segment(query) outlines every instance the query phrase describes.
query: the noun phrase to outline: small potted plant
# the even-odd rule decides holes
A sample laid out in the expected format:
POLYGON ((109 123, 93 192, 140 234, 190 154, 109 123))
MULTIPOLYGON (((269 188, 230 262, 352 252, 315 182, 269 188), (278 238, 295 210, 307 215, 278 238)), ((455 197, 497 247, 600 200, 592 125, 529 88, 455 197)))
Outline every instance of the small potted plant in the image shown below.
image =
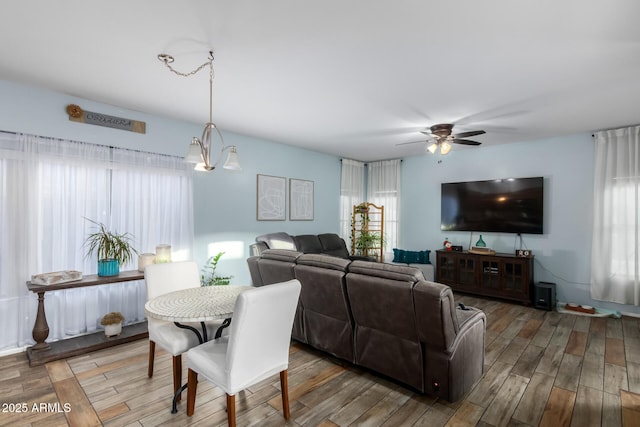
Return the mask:
POLYGON ((114 276, 119 274, 119 267, 131 261, 137 252, 133 247, 131 241, 133 236, 126 232, 121 234, 109 231, 104 224, 88 220, 97 226, 98 230, 88 235, 84 243, 87 250, 86 256, 89 257, 96 253, 98 260, 98 276, 114 276))
POLYGON ((105 335, 108 337, 116 336, 120 334, 122 329, 122 324, 125 319, 123 315, 119 312, 112 312, 103 316, 101 320, 101 325, 105 326, 105 335))
POLYGON ((217 265, 224 252, 221 252, 216 255, 210 258, 205 266, 203 267, 201 277, 201 286, 224 285, 229 285, 232 276, 220 276, 216 275, 216 271, 217 265))

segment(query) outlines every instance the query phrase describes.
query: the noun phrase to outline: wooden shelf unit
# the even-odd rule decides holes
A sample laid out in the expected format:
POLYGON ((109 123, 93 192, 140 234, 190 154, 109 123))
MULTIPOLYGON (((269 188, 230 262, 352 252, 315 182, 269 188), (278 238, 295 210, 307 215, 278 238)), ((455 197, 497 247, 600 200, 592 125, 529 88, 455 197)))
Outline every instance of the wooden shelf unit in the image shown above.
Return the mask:
POLYGON ((384 206, 378 206, 372 203, 363 203, 353 206, 351 241, 351 255, 367 256, 375 259, 379 262, 383 262, 384 246, 384 206), (365 241, 367 236, 372 236, 378 239, 371 244, 358 244, 359 241, 365 241))
POLYGON ((475 254, 464 251, 460 252, 441 250, 436 250, 436 281, 447 285, 456 291, 479 295, 488 296, 519 301, 526 305, 531 305, 531 292, 533 285, 533 257, 519 257, 508 254, 497 254, 493 255, 475 254))

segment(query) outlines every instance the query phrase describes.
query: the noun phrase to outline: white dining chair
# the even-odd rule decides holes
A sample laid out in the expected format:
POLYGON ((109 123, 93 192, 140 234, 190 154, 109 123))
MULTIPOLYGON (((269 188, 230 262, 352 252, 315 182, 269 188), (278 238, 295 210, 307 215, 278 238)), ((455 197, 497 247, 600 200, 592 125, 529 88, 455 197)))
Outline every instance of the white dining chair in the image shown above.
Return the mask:
POLYGON ((228 336, 215 341, 208 342, 191 349, 186 353, 188 370, 187 407, 187 415, 192 416, 194 412, 198 375, 202 376, 225 392, 227 397, 228 426, 235 426, 235 396, 238 392, 279 372, 284 416, 286 420, 290 418, 287 375, 289 352, 293 322, 301 287, 300 282, 295 280, 250 289, 240 294, 236 302, 228 336))
MULTIPOLYGON (((148 318, 149 346, 148 377, 152 378, 154 369, 155 350, 156 344, 172 355, 173 371, 174 395, 180 389, 182 381, 182 354, 191 348, 201 344, 197 336, 192 330, 179 328, 172 322, 148 318)), ((160 295, 179 290, 191 288, 200 287, 200 274, 196 262, 190 261, 175 262, 146 265, 144 274, 148 301, 160 295)), ((213 335, 223 321, 218 322, 207 322, 206 326, 209 337, 213 335)), ((184 323, 198 330, 201 330, 201 323, 184 323)), ((180 401, 179 394, 175 400, 180 401)))

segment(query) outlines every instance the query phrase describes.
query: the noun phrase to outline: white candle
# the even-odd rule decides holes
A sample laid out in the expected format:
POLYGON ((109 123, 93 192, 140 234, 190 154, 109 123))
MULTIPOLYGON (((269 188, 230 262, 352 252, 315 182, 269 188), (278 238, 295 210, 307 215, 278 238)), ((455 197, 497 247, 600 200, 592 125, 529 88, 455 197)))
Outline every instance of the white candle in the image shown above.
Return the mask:
POLYGON ((167 244, 160 244, 156 246, 156 252, 155 263, 164 263, 171 262, 171 245, 167 244))
POLYGON ((139 255, 138 260, 138 271, 143 273, 146 266, 154 263, 155 261, 155 254, 151 253, 144 253, 139 255))

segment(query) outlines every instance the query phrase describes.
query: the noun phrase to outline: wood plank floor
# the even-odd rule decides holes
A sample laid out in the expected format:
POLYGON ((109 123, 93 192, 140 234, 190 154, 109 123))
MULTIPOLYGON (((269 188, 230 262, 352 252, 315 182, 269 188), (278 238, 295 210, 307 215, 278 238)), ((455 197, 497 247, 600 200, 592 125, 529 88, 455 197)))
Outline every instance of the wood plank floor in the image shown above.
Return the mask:
MULTIPOLYGON (((504 302, 457 295, 458 301, 483 309, 488 317, 485 374, 463 400, 453 404, 420 394, 366 371, 332 359, 303 345, 292 344, 290 354, 289 385, 292 418, 287 425, 282 416, 278 377, 267 380, 240 394, 237 400, 238 425, 281 426, 570 426, 640 426, 640 320, 635 318, 593 318, 543 311, 504 302)), ((162 351, 157 352, 154 378, 147 378, 147 339, 30 368, 24 353, 0 358, 0 426, 210 426, 226 424, 225 396, 205 380, 199 384, 195 416, 186 417, 184 399, 175 415, 170 413, 171 378, 171 358, 162 351)))

